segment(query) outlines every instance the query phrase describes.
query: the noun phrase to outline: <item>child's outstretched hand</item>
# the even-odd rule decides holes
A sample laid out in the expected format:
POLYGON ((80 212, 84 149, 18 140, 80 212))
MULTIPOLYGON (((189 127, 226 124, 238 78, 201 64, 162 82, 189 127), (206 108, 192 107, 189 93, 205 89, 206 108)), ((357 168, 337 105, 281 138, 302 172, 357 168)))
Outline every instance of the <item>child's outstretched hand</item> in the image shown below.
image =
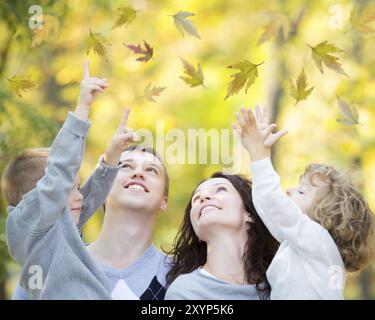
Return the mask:
POLYGON ((112 138, 112 140, 104 155, 104 159, 105 163, 111 166, 117 166, 119 162, 122 153, 130 144, 134 142, 139 141, 139 139, 137 135, 131 128, 127 127, 128 117, 129 119, 130 108, 126 108, 122 117, 120 124, 112 138))
POLYGON ((106 79, 102 79, 94 77, 90 77, 89 66, 89 61, 87 60, 84 66, 84 77, 81 83, 80 95, 78 104, 75 112, 78 117, 83 120, 87 120, 88 118, 90 107, 95 98, 99 93, 103 92, 108 87, 108 83, 106 79))
POLYGON ((241 108, 241 116, 237 111, 236 116, 239 126, 233 123, 233 127, 240 136, 242 145, 248 150, 252 161, 256 161, 271 156, 271 147, 276 143, 279 138, 288 133, 288 131, 284 129, 272 134, 272 131, 276 128, 276 124, 269 124, 268 115, 266 108, 261 108, 258 106, 255 107, 255 118, 251 109, 241 108))

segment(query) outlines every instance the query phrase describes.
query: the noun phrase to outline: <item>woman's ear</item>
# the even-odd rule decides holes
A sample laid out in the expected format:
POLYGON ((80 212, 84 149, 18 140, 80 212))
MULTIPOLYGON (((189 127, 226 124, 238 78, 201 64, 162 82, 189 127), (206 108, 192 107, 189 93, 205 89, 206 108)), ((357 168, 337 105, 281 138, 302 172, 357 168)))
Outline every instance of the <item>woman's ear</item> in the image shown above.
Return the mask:
POLYGON ((166 211, 167 207, 168 198, 167 197, 163 197, 159 210, 163 212, 166 211))
POLYGON ((253 223, 253 219, 250 214, 250 213, 246 211, 245 214, 245 222, 253 223))

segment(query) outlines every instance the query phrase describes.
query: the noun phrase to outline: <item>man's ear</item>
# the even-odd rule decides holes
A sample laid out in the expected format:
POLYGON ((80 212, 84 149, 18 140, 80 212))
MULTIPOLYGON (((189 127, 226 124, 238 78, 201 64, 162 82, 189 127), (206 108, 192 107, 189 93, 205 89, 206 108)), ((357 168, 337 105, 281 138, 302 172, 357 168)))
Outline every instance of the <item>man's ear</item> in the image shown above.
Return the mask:
POLYGON ((162 212, 166 211, 167 207, 168 199, 166 196, 164 196, 161 203, 159 210, 162 212))

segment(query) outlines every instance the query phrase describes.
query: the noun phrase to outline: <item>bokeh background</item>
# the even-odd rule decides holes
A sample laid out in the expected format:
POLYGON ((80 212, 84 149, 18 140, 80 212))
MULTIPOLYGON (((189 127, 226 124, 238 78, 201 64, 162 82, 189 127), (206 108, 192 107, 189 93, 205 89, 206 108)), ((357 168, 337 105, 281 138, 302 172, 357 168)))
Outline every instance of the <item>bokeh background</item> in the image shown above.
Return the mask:
MULTIPOLYGON (((373 33, 363 34, 351 29, 350 14, 354 6, 366 6, 374 1, 325 0, 321 1, 201 0, 57 1, 0 1, 0 173, 9 159, 26 147, 49 146, 65 118, 68 110, 73 110, 77 101, 84 60, 89 57, 91 64, 91 75, 108 78, 111 87, 93 104, 92 123, 85 158, 80 172, 82 181, 87 178, 113 134, 125 105, 133 105, 129 126, 135 129, 146 128, 155 131, 156 120, 164 120, 166 131, 176 127, 186 132, 190 128, 217 129, 229 128, 240 105, 251 106, 258 103, 269 108, 279 127, 286 127, 291 132, 274 148, 273 159, 285 187, 294 186, 306 165, 312 162, 325 162, 349 171, 365 194, 371 208, 375 211, 375 54, 375 37, 373 33), (243 91, 224 100, 232 71, 227 66, 244 58, 256 63, 265 62, 259 68, 259 77, 246 95, 243 91), (348 78, 326 68, 324 76, 319 72, 311 57, 311 50, 307 45, 316 45, 325 40, 345 51, 337 54, 348 78), (35 32, 28 27, 30 5, 40 4, 44 14, 55 18, 39 44, 35 44, 35 32), (309 84, 315 87, 310 97, 296 105, 289 93, 290 79, 295 80, 304 67, 309 84), (205 86, 190 88, 179 78, 183 73, 181 57, 194 65, 201 64, 205 78, 205 86), (362 125, 346 126, 338 122, 339 112, 336 95, 355 104, 362 125), (170 16, 179 11, 189 11, 196 14, 191 18, 202 39, 179 33, 170 16), (86 56, 89 29, 102 34, 111 44, 108 48, 108 62, 91 52, 86 56), (154 49, 154 58, 146 63, 137 62, 133 53, 122 44, 137 44, 146 40, 154 49), (269 11, 276 12, 284 17, 284 28, 278 29, 268 41, 259 44, 259 40, 269 22, 269 11), (27 75, 38 86, 18 96, 12 89, 8 78, 15 75, 27 75), (118 7, 130 6, 138 10, 136 19, 126 27, 112 28, 118 16, 118 7), (150 81, 153 85, 167 87, 153 103, 143 98, 143 90, 150 81)), ((166 248, 172 243, 190 193, 199 181, 220 169, 220 165, 180 165, 167 165, 171 179, 169 209, 159 217, 154 236, 155 243, 166 248)), ((6 203, 0 196, 0 300, 10 298, 21 268, 10 259, 7 249, 5 233, 6 203)), ((360 273, 349 275, 345 292, 346 299, 375 299, 375 264, 360 273)), ((84 235, 87 242, 93 241, 98 234, 104 214, 99 210, 85 228, 84 235)), ((244 155, 241 172, 248 174, 249 158, 244 155)))

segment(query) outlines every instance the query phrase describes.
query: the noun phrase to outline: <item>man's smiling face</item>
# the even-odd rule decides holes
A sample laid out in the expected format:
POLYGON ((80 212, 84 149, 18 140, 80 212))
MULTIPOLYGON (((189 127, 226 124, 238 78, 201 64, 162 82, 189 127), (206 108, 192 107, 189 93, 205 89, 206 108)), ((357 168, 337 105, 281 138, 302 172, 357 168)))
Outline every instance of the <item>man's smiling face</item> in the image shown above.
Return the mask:
POLYGON ((121 207, 145 211, 155 212, 166 209, 167 197, 164 195, 165 177, 164 167, 160 160, 152 154, 141 150, 129 150, 122 153, 120 160, 120 169, 107 200, 112 205, 116 207, 121 207))

